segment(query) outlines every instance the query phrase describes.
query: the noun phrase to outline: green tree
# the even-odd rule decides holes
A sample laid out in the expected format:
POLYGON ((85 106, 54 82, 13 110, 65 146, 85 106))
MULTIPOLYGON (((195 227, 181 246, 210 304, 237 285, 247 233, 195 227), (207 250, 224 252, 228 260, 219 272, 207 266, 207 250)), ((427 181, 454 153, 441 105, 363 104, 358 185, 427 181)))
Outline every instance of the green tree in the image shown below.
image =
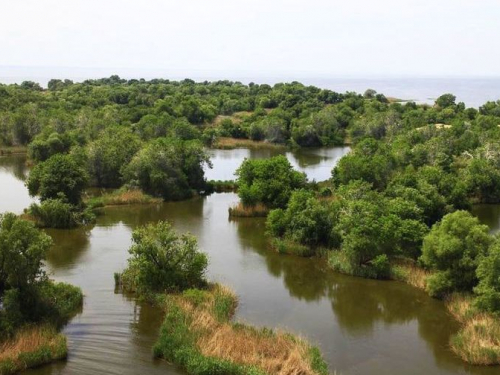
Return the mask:
POLYGON ((476 274, 479 281, 478 285, 474 289, 474 291, 477 296, 475 303, 480 309, 496 313, 500 313, 500 238, 497 238, 490 248, 487 256, 483 257, 480 261, 476 271, 476 274))
POLYGON ((196 238, 188 234, 178 235, 168 222, 161 221, 155 224, 150 224, 134 230, 132 237, 133 244, 129 251, 131 255, 128 267, 123 274, 124 286, 134 289, 140 294, 163 292, 181 291, 190 288, 196 288, 206 286, 205 273, 208 262, 206 254, 199 251, 196 238))
POLYGON ((236 172, 238 187, 238 194, 241 200, 244 205, 253 205, 261 203, 270 208, 281 208, 285 207, 293 191, 305 186, 306 180, 305 174, 295 171, 285 156, 280 155, 269 159, 252 160, 246 159, 236 172))
POLYGON ((70 155, 56 154, 45 161, 36 165, 31 172, 27 181, 27 187, 31 196, 39 195, 42 201, 49 199, 62 199, 75 206, 81 202, 81 195, 87 184, 88 178, 85 169, 70 155))
POLYGON ((488 233, 488 226, 480 224, 479 220, 466 211, 457 211, 447 215, 439 222, 434 225, 428 235, 424 238, 421 262, 435 272, 427 279, 427 290, 433 296, 441 296, 456 291, 471 291, 477 283, 476 270, 481 259, 485 255, 493 239, 488 233))
POLYGON ((42 268, 43 261, 52 242, 49 236, 36 229, 32 223, 21 219, 13 214, 0 215, 0 296, 7 289, 24 289, 32 285, 45 278, 45 273, 42 268))
POLYGON ((448 93, 449 94, 444 94, 440 96, 440 97, 436 99, 436 105, 444 109, 455 105, 456 96, 453 95, 448 93))

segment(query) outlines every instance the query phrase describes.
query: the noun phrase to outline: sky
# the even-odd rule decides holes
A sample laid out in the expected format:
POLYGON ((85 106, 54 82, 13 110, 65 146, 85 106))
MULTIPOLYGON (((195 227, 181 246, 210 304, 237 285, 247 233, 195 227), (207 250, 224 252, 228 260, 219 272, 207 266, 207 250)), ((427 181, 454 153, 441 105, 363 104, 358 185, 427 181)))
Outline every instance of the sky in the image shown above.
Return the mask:
POLYGON ((140 71, 163 71, 187 76, 198 73, 227 74, 326 76, 500 76, 500 0, 241 0, 1 0, 0 5, 0 67, 58 67, 88 69, 126 69, 140 71))

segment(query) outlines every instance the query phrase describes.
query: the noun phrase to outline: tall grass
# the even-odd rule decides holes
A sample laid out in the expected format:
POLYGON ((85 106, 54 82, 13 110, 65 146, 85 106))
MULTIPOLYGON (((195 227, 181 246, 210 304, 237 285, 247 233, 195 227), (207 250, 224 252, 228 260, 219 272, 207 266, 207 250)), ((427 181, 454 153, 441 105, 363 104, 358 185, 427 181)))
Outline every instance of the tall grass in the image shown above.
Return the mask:
POLYGON ((259 204, 252 206, 248 206, 244 205, 240 202, 235 206, 229 208, 229 217, 266 217, 270 210, 264 205, 259 203, 259 204))
POLYGON ((420 267, 413 260, 407 259, 398 259, 391 264, 391 278, 395 280, 401 281, 409 284, 417 288, 424 290, 426 289, 426 281, 427 277, 431 275, 431 272, 420 267))
POLYGON ((473 305, 473 296, 469 295, 454 294, 447 298, 446 305, 451 314, 460 322, 462 326, 459 332, 453 336, 450 341, 452 350, 466 362, 476 365, 496 365, 500 364, 500 319, 496 316, 478 311, 473 305))
POLYGON ((225 137, 221 137, 216 140, 216 142, 212 147, 219 149, 233 149, 240 148, 263 149, 267 149, 271 148, 278 149, 283 148, 286 146, 271 143, 264 141, 256 141, 249 139, 233 138, 225 137))
POLYGON ((66 339, 62 334, 58 334, 56 330, 49 326, 38 326, 36 327, 27 327, 18 331, 14 338, 0 344, 0 374, 5 375, 10 374, 48 363, 55 360, 67 357, 67 348, 66 339))
POLYGON ((108 206, 124 205, 143 204, 154 204, 161 203, 162 199, 153 197, 144 193, 139 189, 132 189, 122 188, 109 193, 104 194, 98 197, 91 198, 86 202, 89 206, 94 208, 108 206))
POLYGON ((239 323, 230 322, 238 301, 232 291, 220 285, 213 285, 208 291, 188 290, 181 295, 169 296, 166 300, 166 317, 161 329, 160 337, 154 349, 156 355, 179 364, 186 369, 189 374, 237 374, 248 374, 259 375, 268 374, 287 375, 296 374, 311 375, 328 373, 327 367, 318 350, 310 345, 304 340, 284 332, 278 332, 267 329, 258 329, 239 323))

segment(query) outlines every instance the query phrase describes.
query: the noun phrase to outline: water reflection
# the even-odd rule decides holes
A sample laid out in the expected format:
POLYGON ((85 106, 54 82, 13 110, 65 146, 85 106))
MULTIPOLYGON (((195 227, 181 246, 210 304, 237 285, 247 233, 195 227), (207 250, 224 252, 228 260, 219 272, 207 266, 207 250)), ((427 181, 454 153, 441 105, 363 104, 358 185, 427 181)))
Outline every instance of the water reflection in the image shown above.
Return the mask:
POLYGON ((23 155, 14 155, 12 156, 0 156, 0 212, 13 212, 19 214, 32 203, 36 200, 30 197, 24 183, 29 171, 25 164, 27 158, 23 155))
POLYGON ((500 231, 500 204, 482 204, 478 205, 474 205, 472 209, 472 214, 478 217, 483 224, 488 225, 490 229, 490 233, 494 234, 500 231))

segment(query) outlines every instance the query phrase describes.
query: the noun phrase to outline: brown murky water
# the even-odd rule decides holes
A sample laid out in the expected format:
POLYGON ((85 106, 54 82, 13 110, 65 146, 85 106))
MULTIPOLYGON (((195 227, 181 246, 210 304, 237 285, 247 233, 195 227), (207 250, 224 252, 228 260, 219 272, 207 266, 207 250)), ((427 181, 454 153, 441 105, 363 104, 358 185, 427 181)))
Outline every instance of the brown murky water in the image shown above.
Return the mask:
MULTIPOLYGON (((56 242, 48 258, 47 267, 55 279, 72 283, 81 287, 86 295, 83 312, 66 327, 70 352, 68 360, 27 372, 35 374, 181 374, 174 366, 152 358, 151 350, 162 318, 157 310, 138 304, 132 299, 114 292, 113 273, 125 268, 131 232, 138 225, 157 220, 170 220, 179 231, 189 231, 198 238, 200 247, 210 255, 209 279, 220 281, 234 288, 241 299, 236 318, 254 325, 285 328, 308 338, 320 347, 332 371, 342 374, 499 374, 499 368, 467 367, 448 350, 448 338, 457 328, 441 302, 430 298, 423 292, 401 283, 369 280, 337 274, 326 270, 321 261, 278 255, 268 249, 264 233, 264 222, 260 219, 228 220, 227 208, 238 200, 236 194, 224 193, 182 202, 166 203, 159 205, 109 208, 92 228, 47 231, 56 242)), ((476 208, 476 214, 485 216, 485 223, 498 222, 499 211, 490 212, 493 206, 486 206, 483 210, 476 208)), ((0 181, 0 212, 5 210, 3 194, 8 178, 0 181)), ((20 198, 26 194, 19 189, 20 198)), ((215 167, 224 168, 223 162, 215 167)))

